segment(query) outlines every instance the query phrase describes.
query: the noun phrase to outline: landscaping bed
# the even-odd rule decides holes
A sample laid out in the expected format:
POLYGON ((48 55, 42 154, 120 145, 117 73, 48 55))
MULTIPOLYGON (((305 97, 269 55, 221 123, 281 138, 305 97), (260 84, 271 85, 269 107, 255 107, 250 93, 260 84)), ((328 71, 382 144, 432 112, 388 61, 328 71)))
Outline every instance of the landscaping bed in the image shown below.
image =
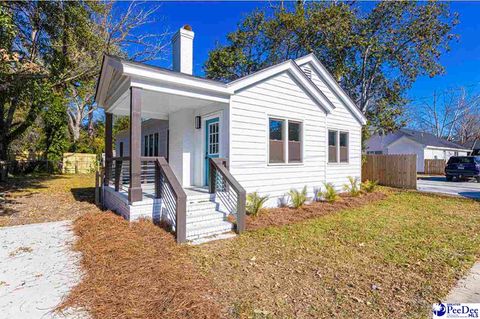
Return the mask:
POLYGON ((290 224, 309 219, 322 216, 326 214, 339 211, 344 209, 357 207, 383 199, 387 196, 388 190, 384 189, 382 192, 365 193, 355 197, 350 196, 346 194, 340 194, 340 198, 334 202, 320 201, 322 202, 313 202, 297 209, 288 207, 268 209, 263 210, 258 216, 246 216, 246 226, 247 230, 253 230, 271 226, 280 226, 290 224))

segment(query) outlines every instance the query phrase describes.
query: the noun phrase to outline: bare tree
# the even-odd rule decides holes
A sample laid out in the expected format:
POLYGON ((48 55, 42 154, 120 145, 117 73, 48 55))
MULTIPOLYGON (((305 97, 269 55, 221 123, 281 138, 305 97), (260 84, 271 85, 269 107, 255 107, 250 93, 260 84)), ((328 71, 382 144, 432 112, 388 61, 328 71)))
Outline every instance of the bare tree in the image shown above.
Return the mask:
POLYGON ((86 126, 90 137, 94 135, 94 114, 97 109, 94 99, 94 84, 100 68, 103 54, 119 55, 135 61, 143 62, 164 59, 168 43, 166 39, 169 33, 167 28, 159 29, 157 27, 158 32, 148 33, 138 30, 143 26, 151 24, 157 26, 162 18, 158 16, 160 5, 143 2, 131 2, 125 10, 118 13, 114 11, 113 0, 107 4, 103 13, 96 16, 96 25, 103 41, 98 49, 98 54, 93 60, 87 59, 71 79, 85 79, 80 82, 81 88, 75 85, 69 90, 68 118, 69 129, 73 142, 78 142, 82 126, 86 126))
POLYGON ((468 95, 464 87, 459 89, 446 91, 441 94, 434 92, 432 100, 413 107, 412 114, 412 119, 419 128, 424 131, 429 132, 439 137, 462 142, 466 142, 479 134, 480 116, 479 108, 480 104, 480 95, 468 95))

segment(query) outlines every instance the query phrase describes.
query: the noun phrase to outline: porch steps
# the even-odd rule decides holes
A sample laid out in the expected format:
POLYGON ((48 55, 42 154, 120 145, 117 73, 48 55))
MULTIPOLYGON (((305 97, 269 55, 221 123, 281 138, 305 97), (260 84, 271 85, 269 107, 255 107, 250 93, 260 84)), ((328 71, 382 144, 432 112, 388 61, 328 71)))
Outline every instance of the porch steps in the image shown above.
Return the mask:
POLYGON ((192 241, 198 241, 210 237, 214 237, 224 233, 231 232, 233 228, 233 224, 227 220, 227 213, 220 211, 219 206, 214 200, 214 194, 199 194, 197 195, 187 197, 187 218, 186 222, 187 240, 192 241))

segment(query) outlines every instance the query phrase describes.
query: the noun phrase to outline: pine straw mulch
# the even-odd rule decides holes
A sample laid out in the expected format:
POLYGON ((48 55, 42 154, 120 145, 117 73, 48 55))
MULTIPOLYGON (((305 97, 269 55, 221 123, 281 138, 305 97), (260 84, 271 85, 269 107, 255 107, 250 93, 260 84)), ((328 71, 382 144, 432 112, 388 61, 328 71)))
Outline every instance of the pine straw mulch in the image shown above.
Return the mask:
POLYGON ((93 318, 170 318, 220 318, 220 312, 214 293, 209 283, 195 268, 188 254, 188 247, 176 244, 172 235, 147 221, 131 223, 112 213, 98 213, 88 213, 75 221, 74 230, 78 238, 74 248, 83 254, 82 267, 85 274, 81 283, 73 289, 71 293, 60 307, 60 309, 83 308, 88 311, 93 318))
POLYGON ((253 230, 273 226, 279 226, 296 223, 305 220, 322 216, 331 213, 340 211, 346 209, 360 207, 366 204, 381 200, 387 197, 387 189, 382 191, 378 191, 371 193, 362 194, 356 197, 352 197, 346 194, 340 194, 340 199, 333 203, 323 202, 314 202, 297 209, 288 207, 270 209, 261 211, 257 216, 246 216, 246 226, 247 230, 253 230))

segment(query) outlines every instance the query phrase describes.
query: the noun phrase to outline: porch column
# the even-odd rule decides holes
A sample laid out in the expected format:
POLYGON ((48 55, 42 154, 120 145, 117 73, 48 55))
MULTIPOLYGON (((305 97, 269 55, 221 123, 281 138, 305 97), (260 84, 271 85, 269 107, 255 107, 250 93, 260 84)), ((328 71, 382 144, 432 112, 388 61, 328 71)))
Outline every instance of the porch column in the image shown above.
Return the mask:
POLYGON ((108 186, 111 175, 112 163, 111 159, 113 156, 112 134, 113 122, 113 114, 111 113, 106 113, 105 116, 105 173, 104 186, 108 186))
POLYGON ((140 159, 141 153, 141 99, 142 89, 137 87, 131 87, 130 90, 130 158, 130 185, 128 194, 129 202, 142 201, 141 176, 141 163, 140 159))

